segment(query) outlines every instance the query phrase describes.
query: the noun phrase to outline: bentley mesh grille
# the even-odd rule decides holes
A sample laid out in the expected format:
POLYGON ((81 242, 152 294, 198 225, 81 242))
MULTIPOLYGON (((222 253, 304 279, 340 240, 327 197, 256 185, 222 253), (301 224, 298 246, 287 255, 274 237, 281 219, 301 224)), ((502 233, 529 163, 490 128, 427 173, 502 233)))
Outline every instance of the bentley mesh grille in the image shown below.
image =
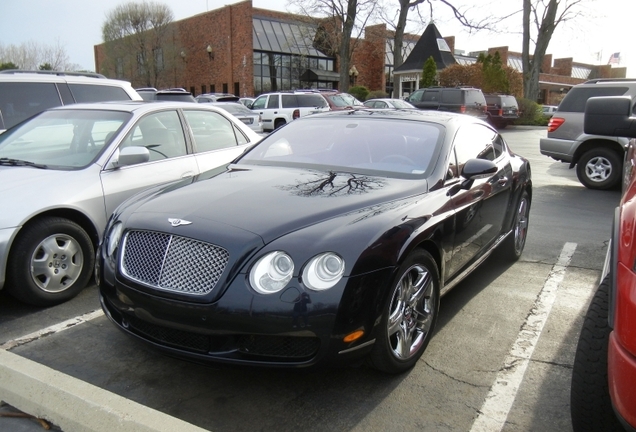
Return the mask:
POLYGON ((147 231, 131 231, 126 234, 123 244, 122 272, 126 277, 141 283, 158 289, 188 294, 203 295, 213 290, 224 270, 229 258, 229 253, 223 248, 207 243, 183 237, 163 233, 147 231))

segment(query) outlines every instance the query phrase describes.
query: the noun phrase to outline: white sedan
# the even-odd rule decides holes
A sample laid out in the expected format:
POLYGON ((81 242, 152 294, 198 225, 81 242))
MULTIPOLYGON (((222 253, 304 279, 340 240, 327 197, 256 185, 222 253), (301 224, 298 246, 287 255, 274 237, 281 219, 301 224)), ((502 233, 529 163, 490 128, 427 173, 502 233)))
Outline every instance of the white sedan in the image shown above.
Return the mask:
POLYGON ((108 218, 118 205, 135 193, 154 185, 181 180, 188 181, 201 173, 229 163, 262 138, 243 123, 225 111, 212 106, 182 102, 135 102, 131 101, 72 105, 48 110, 0 134, 0 206, 4 211, 0 212, 0 288, 26 303, 43 306, 56 304, 74 297, 87 285, 93 273, 95 251, 108 218))

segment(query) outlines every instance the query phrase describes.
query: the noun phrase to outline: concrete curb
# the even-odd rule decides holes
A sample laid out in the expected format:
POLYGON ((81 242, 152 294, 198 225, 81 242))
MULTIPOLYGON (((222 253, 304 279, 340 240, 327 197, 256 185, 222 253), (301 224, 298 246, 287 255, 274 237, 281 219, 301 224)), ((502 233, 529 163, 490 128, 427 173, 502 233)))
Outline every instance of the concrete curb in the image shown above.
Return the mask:
POLYGON ((22 411, 47 420, 58 426, 65 432, 110 432, 114 431, 129 432, 202 432, 206 430, 130 400, 7 351, 0 349, 0 399, 22 411))

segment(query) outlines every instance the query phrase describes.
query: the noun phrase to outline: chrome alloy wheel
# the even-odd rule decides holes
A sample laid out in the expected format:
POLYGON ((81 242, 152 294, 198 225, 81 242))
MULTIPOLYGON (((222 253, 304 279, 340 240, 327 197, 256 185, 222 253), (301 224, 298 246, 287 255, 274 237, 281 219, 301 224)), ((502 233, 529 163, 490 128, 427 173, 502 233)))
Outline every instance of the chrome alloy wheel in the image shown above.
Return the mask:
POLYGON ((601 182, 607 180, 610 176, 612 172, 612 165, 610 161, 606 158, 601 156, 597 156, 590 159, 585 166, 585 171, 588 178, 593 182, 601 182))
POLYGON ((529 223, 529 202, 526 194, 520 200, 515 219, 515 224, 513 228, 514 244, 515 252, 520 255, 524 248, 527 235, 527 231, 529 223))
POLYGON ((30 264, 30 271, 32 280, 41 290, 51 293, 57 293, 67 289, 76 282, 82 271, 84 260, 81 246, 73 237, 63 234, 54 234, 41 241, 35 249, 31 257, 30 264))
POLYGON ((407 360, 417 353, 425 342, 433 325, 436 301, 433 280, 429 271, 423 265, 415 264, 406 271, 401 278, 394 292, 391 302, 387 324, 390 349, 394 357, 400 360, 407 360))

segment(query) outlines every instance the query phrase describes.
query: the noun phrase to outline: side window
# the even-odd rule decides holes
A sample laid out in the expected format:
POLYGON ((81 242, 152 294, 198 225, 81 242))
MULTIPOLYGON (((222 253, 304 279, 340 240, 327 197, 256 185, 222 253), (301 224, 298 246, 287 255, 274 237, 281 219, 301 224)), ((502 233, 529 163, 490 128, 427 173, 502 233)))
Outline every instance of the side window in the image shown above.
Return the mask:
POLYGON ((130 96, 126 93, 124 89, 120 87, 104 85, 76 84, 69 84, 69 87, 77 103, 84 103, 108 101, 127 100, 131 100, 130 96))
POLYGON ((310 94, 310 95, 296 95, 298 107, 324 107, 328 106, 328 104, 322 95, 315 95, 310 94))
POLYGON ((156 113, 143 117, 124 140, 121 145, 122 147, 131 146, 144 146, 149 150, 150 156, 150 161, 156 161, 186 155, 187 153, 183 131, 178 115, 176 111, 166 111, 164 112, 156 113))
POLYGON ((566 112, 584 112, 586 103, 590 97, 601 96, 617 96, 625 94, 629 89, 626 87, 575 87, 569 91, 564 99, 559 105, 559 111, 566 112))
POLYGON ((266 105, 267 100, 267 96, 265 95, 257 98, 254 102, 252 106, 252 109, 255 110, 260 109, 264 109, 266 105))
POLYGON ((444 103, 451 104, 462 104, 462 91, 454 89, 449 89, 451 90, 446 90, 442 91, 441 97, 441 101, 444 103))
POLYGON ((184 114, 193 134, 195 143, 195 153, 201 153, 231 147, 238 145, 237 138, 234 125, 227 119, 218 113, 205 111, 185 110, 184 114))
POLYGON ((457 133, 454 140, 454 145, 456 153, 458 173, 460 173, 467 160, 476 158, 478 159, 495 160, 496 156, 493 141, 497 135, 490 129, 484 126, 476 124, 462 126, 457 133))
POLYGON ((409 96, 409 101, 414 102, 420 102, 422 99, 423 91, 416 91, 409 96))
POLYGON ((50 108, 62 105, 55 84, 51 83, 0 83, 0 112, 4 120, 5 128, 9 128, 22 121, 38 113, 50 108))
POLYGON ((282 108, 297 108, 298 106, 298 102, 295 95, 282 95, 282 108))
POLYGON ((429 91, 424 91, 422 101, 431 102, 435 102, 439 101, 439 96, 440 92, 436 90, 434 91, 429 91))
POLYGON ((502 136, 498 134, 495 139, 494 138, 493 145, 494 149, 496 158, 500 157, 503 153, 505 149, 505 142, 502 136))
POLYGON ((275 109, 279 108, 279 95, 270 95, 269 98, 267 105, 267 108, 270 109, 275 109))

